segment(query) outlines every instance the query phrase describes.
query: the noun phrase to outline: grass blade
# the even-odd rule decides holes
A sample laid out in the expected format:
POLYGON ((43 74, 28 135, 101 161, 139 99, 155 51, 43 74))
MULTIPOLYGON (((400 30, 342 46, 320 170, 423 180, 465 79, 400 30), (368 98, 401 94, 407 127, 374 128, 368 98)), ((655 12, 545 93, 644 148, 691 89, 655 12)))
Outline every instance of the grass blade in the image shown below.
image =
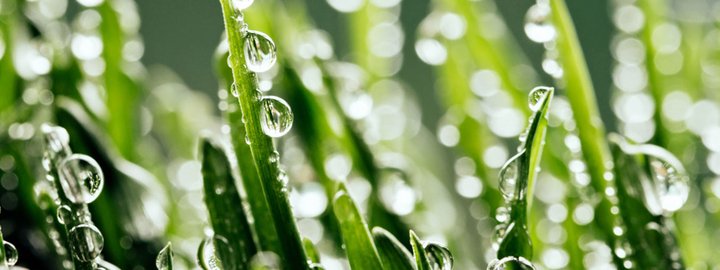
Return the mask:
POLYGON ((342 183, 333 201, 333 209, 340 226, 348 258, 352 269, 383 269, 383 266, 378 255, 378 252, 368 229, 367 225, 354 202, 347 192, 342 183))
POLYGON ((415 269, 413 257, 407 249, 391 234, 386 230, 380 227, 376 227, 372 229, 373 238, 377 248, 379 256, 385 268, 399 270, 413 270, 415 269))
POLYGON ((434 270, 430 266, 430 264, 428 260, 428 256, 423 246, 415 232, 411 230, 410 233, 411 245, 413 249, 414 256, 417 267, 418 270, 434 270))
POLYGON ((224 267, 228 269, 243 269, 253 255, 257 252, 251 229, 242 202, 234 181, 230 164, 223 149, 206 138, 201 141, 202 164, 203 184, 206 204, 210 217, 210 221, 215 234, 221 236, 228 241, 232 252, 221 250, 216 247, 216 251, 224 267))

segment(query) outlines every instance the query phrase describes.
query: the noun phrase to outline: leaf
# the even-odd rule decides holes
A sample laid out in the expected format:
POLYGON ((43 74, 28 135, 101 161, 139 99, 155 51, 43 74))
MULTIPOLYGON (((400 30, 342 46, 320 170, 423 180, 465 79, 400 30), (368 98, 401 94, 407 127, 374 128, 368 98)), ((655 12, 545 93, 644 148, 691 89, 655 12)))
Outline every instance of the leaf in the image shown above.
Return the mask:
POLYGON ((433 270, 430 265, 428 260, 428 256, 424 248, 417 235, 411 229, 410 234, 411 243, 413 250, 414 256, 418 270, 433 270))
POLYGON ((374 227, 372 230, 373 238, 376 245, 379 256, 385 268, 397 270, 414 270, 415 266, 414 259, 408 250, 391 234, 386 230, 380 227, 374 227))
POLYGON ((203 138, 201 142, 203 186, 206 205, 209 213, 209 220, 216 236, 221 236, 228 241, 231 250, 221 250, 215 249, 225 269, 243 269, 251 258, 257 251, 251 228, 244 210, 244 206, 233 178, 231 166, 223 149, 209 138, 203 138))
POLYGON ((320 254, 317 250, 315 246, 310 239, 306 238, 304 238, 303 243, 306 253, 308 260, 309 261, 313 263, 320 263, 320 254))
POLYGON ((336 218, 339 222, 348 259, 352 269, 383 269, 378 253, 369 231, 367 225, 354 202, 348 194, 342 183, 338 192, 337 192, 333 201, 333 207, 336 218))

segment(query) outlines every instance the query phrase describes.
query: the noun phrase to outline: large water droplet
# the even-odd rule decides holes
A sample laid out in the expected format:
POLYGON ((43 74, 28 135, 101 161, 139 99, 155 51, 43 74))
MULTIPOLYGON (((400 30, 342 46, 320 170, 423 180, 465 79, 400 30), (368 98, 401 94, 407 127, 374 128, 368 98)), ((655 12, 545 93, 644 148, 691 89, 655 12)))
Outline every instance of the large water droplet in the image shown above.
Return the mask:
POLYGON ((258 31, 248 30, 245 36, 244 52, 246 63, 250 70, 256 72, 264 72, 270 69, 276 61, 276 48, 272 39, 264 33, 258 31))
POLYGON ((61 205, 57 210, 57 218, 59 223, 61 224, 65 224, 71 221, 73 217, 71 209, 66 205, 61 205))
POLYGON ((547 42, 555 39, 557 33, 555 28, 549 19, 552 11, 550 7, 547 4, 539 3, 530 7, 525 17, 525 24, 524 29, 527 36, 533 41, 539 43, 547 42))
POLYGON ((53 126, 46 124, 44 124, 40 127, 44 134, 44 141, 47 149, 56 153, 63 152, 69 150, 68 143, 69 145, 69 135, 65 129, 61 127, 53 126))
POLYGON ((293 113, 289 106, 283 99, 273 96, 269 96, 262 99, 261 106, 261 126, 264 133, 271 137, 280 137, 286 134, 292 126, 294 118, 293 113))
POLYGON ((234 8, 238 11, 243 10, 247 8, 253 4, 254 0, 233 0, 232 3, 234 8))
POLYGON ((97 198, 102 190, 104 183, 104 177, 101 168, 93 158, 86 155, 78 154, 73 154, 62 162, 59 167, 60 182, 63 188, 63 191, 68 199, 74 203, 91 203, 97 198))
POLYGON ((102 251, 104 244, 104 238, 97 228, 91 224, 82 224, 72 228, 69 232, 68 237, 69 246, 71 247, 74 257, 78 260, 84 262, 89 262, 96 258, 102 251))
POLYGON ((689 181, 689 177, 684 174, 684 169, 675 167, 666 161, 657 157, 649 157, 649 161, 651 169, 651 173, 655 181, 655 191, 658 196, 657 198, 663 210, 670 212, 676 211, 684 205, 688 198, 690 190, 689 181))
POLYGON ((529 93, 528 98, 528 104, 529 106, 532 111, 538 111, 542 105, 543 102, 547 96, 547 94, 553 89, 549 87, 536 87, 529 93))
POLYGON ((499 176, 499 181, 500 189, 502 193, 506 200, 511 200, 515 198, 517 190, 516 189, 519 173, 519 160, 521 156, 526 152, 524 148, 520 153, 510 158, 503 166, 500 171, 499 176))
POLYGON ((5 252, 6 260, 7 265, 12 266, 16 264, 18 260, 18 252, 16 248, 12 243, 5 241, 3 241, 3 247, 5 252))
MULTIPOLYGON (((231 269, 235 265, 234 262, 222 262, 219 257, 220 252, 227 252, 232 255, 232 249, 227 240, 220 236, 216 235, 212 237, 206 237, 201 243, 198 250, 198 264, 205 270, 222 270, 226 268, 231 269)), ((230 258, 234 256, 226 256, 230 258)))
POLYGON ((427 253, 429 264, 430 262, 431 269, 436 270, 451 270, 454 263, 454 259, 452 254, 448 248, 443 246, 436 243, 429 242, 424 244, 424 248, 427 253))
POLYGON ((503 270, 508 269, 533 270, 537 270, 530 261, 522 257, 517 257, 509 256, 504 258, 498 260, 498 259, 494 260, 488 265, 487 270, 503 270))
POLYGON ((167 270, 171 268, 173 255, 171 243, 168 243, 159 253, 156 259, 156 267, 160 270, 167 270))

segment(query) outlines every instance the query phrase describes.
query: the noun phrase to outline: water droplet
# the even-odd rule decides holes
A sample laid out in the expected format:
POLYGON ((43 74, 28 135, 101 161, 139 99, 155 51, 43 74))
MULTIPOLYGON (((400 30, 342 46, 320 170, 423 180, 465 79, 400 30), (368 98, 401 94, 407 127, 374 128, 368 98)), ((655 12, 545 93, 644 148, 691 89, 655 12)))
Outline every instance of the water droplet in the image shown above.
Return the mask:
POLYGON ((57 210, 57 218, 59 223, 61 224, 65 224, 70 221, 72 220, 73 216, 71 209, 66 205, 61 205, 57 210))
POLYGON ((251 71, 258 72, 264 72, 270 69, 276 61, 276 48, 272 39, 264 33, 258 31, 248 30, 245 36, 244 53, 247 66, 251 71))
POLYGON ((238 97, 239 97, 239 93, 237 84, 234 81, 231 86, 231 92, 233 96, 238 97))
POLYGON ((254 0, 233 0, 232 3, 234 8, 238 11, 244 10, 253 4, 254 0))
POLYGON ((530 7, 525 17, 525 24, 524 29, 527 36, 533 41, 539 43, 543 43, 554 40, 556 36, 556 30, 549 17, 550 17, 552 10, 547 4, 539 3, 530 7))
POLYGON ((274 163, 279 162, 279 155, 278 151, 274 151, 270 154, 269 159, 270 163, 274 163))
POLYGON ((247 145, 251 145, 251 141, 247 133, 245 136, 245 141, 247 145))
POLYGON ((684 205, 688 198, 690 190, 689 181, 689 177, 684 174, 684 169, 678 169, 670 163, 658 157, 650 157, 649 161, 651 169, 651 173, 654 179, 655 191, 657 195, 657 199, 663 210, 670 212, 673 212, 679 209, 684 205))
POLYGON ((507 224, 505 223, 501 223, 503 224, 498 224, 494 229, 492 237, 492 247, 495 251, 499 250, 500 245, 506 233, 507 229, 507 224))
POLYGON ((525 148, 520 153, 510 158, 503 166, 500 171, 499 176, 499 181, 500 189, 502 193, 506 200, 513 200, 516 196, 516 187, 518 179, 519 171, 519 158, 525 154, 525 148))
POLYGON ((3 241, 4 248, 6 259, 6 263, 10 266, 12 266, 16 264, 18 260, 18 252, 16 248, 12 243, 5 241, 3 241))
POLYGON ((50 171, 51 167, 51 161, 49 153, 45 152, 42 159, 42 164, 43 168, 47 171, 50 171))
POLYGON ((73 154, 62 162, 59 167, 60 182, 63 188, 63 191, 68 199, 74 203, 91 203, 97 198, 102 190, 104 183, 104 177, 101 168, 93 158, 86 155, 78 154, 73 154))
POLYGON ((286 186, 287 185, 289 181, 289 177, 287 175, 283 170, 279 170, 278 176, 278 180, 282 183, 283 186, 286 186))
POLYGON ((261 91, 257 90, 256 89, 253 93, 253 100, 256 101, 261 101, 263 99, 263 95, 261 91))
POLYGON ((538 111, 542 105, 543 102, 547 96, 547 94, 553 89, 549 87, 536 87, 529 93, 528 98, 528 104, 531 110, 536 111, 538 111))
POLYGON ((160 270, 167 270, 171 268, 173 255, 171 243, 168 243, 159 253, 156 259, 156 267, 160 270))
POLYGON ((69 135, 64 128, 55 126, 51 126, 47 124, 44 124, 40 127, 44 134, 44 141, 46 146, 48 150, 58 153, 63 152, 68 150, 69 139, 69 135))
POLYGON ((522 257, 509 256, 504 258, 498 260, 498 259, 494 260, 488 265, 487 270, 503 270, 509 269, 532 270, 537 270, 530 261, 522 257))
MULTIPOLYGON (((221 262, 219 254, 221 252, 227 252, 231 255, 232 253, 232 249, 227 240, 219 235, 216 235, 212 237, 206 237, 200 244, 198 252, 198 264, 205 270, 222 270, 226 268, 233 270, 234 262, 221 262)), ((224 256, 228 258, 234 258, 232 256, 224 256)))
POLYGON ((68 235, 68 242, 74 256, 77 260, 84 262, 89 262, 96 258, 102 251, 104 244, 104 238, 97 228, 91 224, 82 224, 72 228, 68 235))
POLYGON ((286 134, 292 126, 294 117, 289 105, 282 99, 272 96, 270 96, 262 99, 261 110, 261 126, 264 133, 271 137, 280 137, 286 134))
POLYGON ((454 263, 454 259, 452 254, 448 248, 436 243, 429 242, 424 244, 424 248, 427 253, 431 269, 436 270, 451 270, 454 263))
POLYGON ((505 207, 501 206, 500 208, 499 206, 496 212, 496 216, 495 217, 498 222, 503 223, 509 220, 509 207, 505 207))

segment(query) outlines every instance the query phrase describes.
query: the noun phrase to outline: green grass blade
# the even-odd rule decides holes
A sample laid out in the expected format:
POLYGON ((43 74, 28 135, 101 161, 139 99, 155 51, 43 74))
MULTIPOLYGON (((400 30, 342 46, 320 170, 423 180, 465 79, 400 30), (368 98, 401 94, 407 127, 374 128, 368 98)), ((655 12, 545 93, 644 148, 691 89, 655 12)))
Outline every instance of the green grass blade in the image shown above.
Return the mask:
MULTIPOLYGON (((3 10, 3 14, 0 15, 0 42, 3 42, 5 47, 3 53, 0 57, 0 88, 0 113, 13 105, 17 97, 17 85, 20 81, 15 71, 12 52, 14 51, 14 47, 15 31, 19 30, 17 26, 20 22, 18 16, 21 12, 14 10, 3 10)), ((12 9, 18 9, 17 5, 17 1, 13 0, 3 2, 3 6, 7 6, 12 9)))
POLYGON ((257 82, 257 75, 246 68, 243 47, 244 42, 239 23, 235 18, 236 14, 231 5, 229 0, 221 0, 228 39, 232 61, 233 76, 239 95, 240 106, 245 122, 247 137, 251 143, 250 147, 257 171, 261 181, 261 185, 269 206, 283 251, 279 256, 284 259, 284 267, 288 269, 308 268, 300 237, 288 198, 287 189, 282 182, 277 178, 282 174, 276 164, 270 162, 270 158, 275 152, 272 138, 263 133, 260 122, 261 104, 256 100, 257 82))
POLYGON ((344 243, 349 261, 352 269, 383 269, 378 253, 369 231, 367 225, 354 202, 342 184, 333 201, 333 207, 335 215, 340 225, 344 243))
POLYGON ((411 253, 391 234, 386 230, 380 227, 376 227, 372 229, 373 238, 377 248, 379 256, 383 264, 386 269, 403 270, 415 270, 414 261, 411 253))
POLYGON ((173 256, 172 247, 171 243, 168 243, 159 253, 157 256, 156 262, 156 266, 158 270, 173 270, 173 256))
POLYGON ((320 263, 320 254, 315 246, 310 239, 304 237, 303 241, 303 245, 306 251, 306 254, 309 262, 316 263, 320 263))
POLYGON ((208 137, 201 141, 203 184, 206 204, 210 217, 210 221, 215 234, 226 238, 232 250, 232 254, 216 248, 216 252, 225 268, 234 269, 243 269, 251 258, 257 251, 250 226, 239 194, 234 181, 230 164, 224 151, 220 146, 213 143, 208 137))
POLYGON ((420 240, 416 234, 411 229, 410 233, 411 245, 412 246, 415 260, 417 266, 417 270, 433 270, 430 265, 428 260, 428 256, 420 240))

